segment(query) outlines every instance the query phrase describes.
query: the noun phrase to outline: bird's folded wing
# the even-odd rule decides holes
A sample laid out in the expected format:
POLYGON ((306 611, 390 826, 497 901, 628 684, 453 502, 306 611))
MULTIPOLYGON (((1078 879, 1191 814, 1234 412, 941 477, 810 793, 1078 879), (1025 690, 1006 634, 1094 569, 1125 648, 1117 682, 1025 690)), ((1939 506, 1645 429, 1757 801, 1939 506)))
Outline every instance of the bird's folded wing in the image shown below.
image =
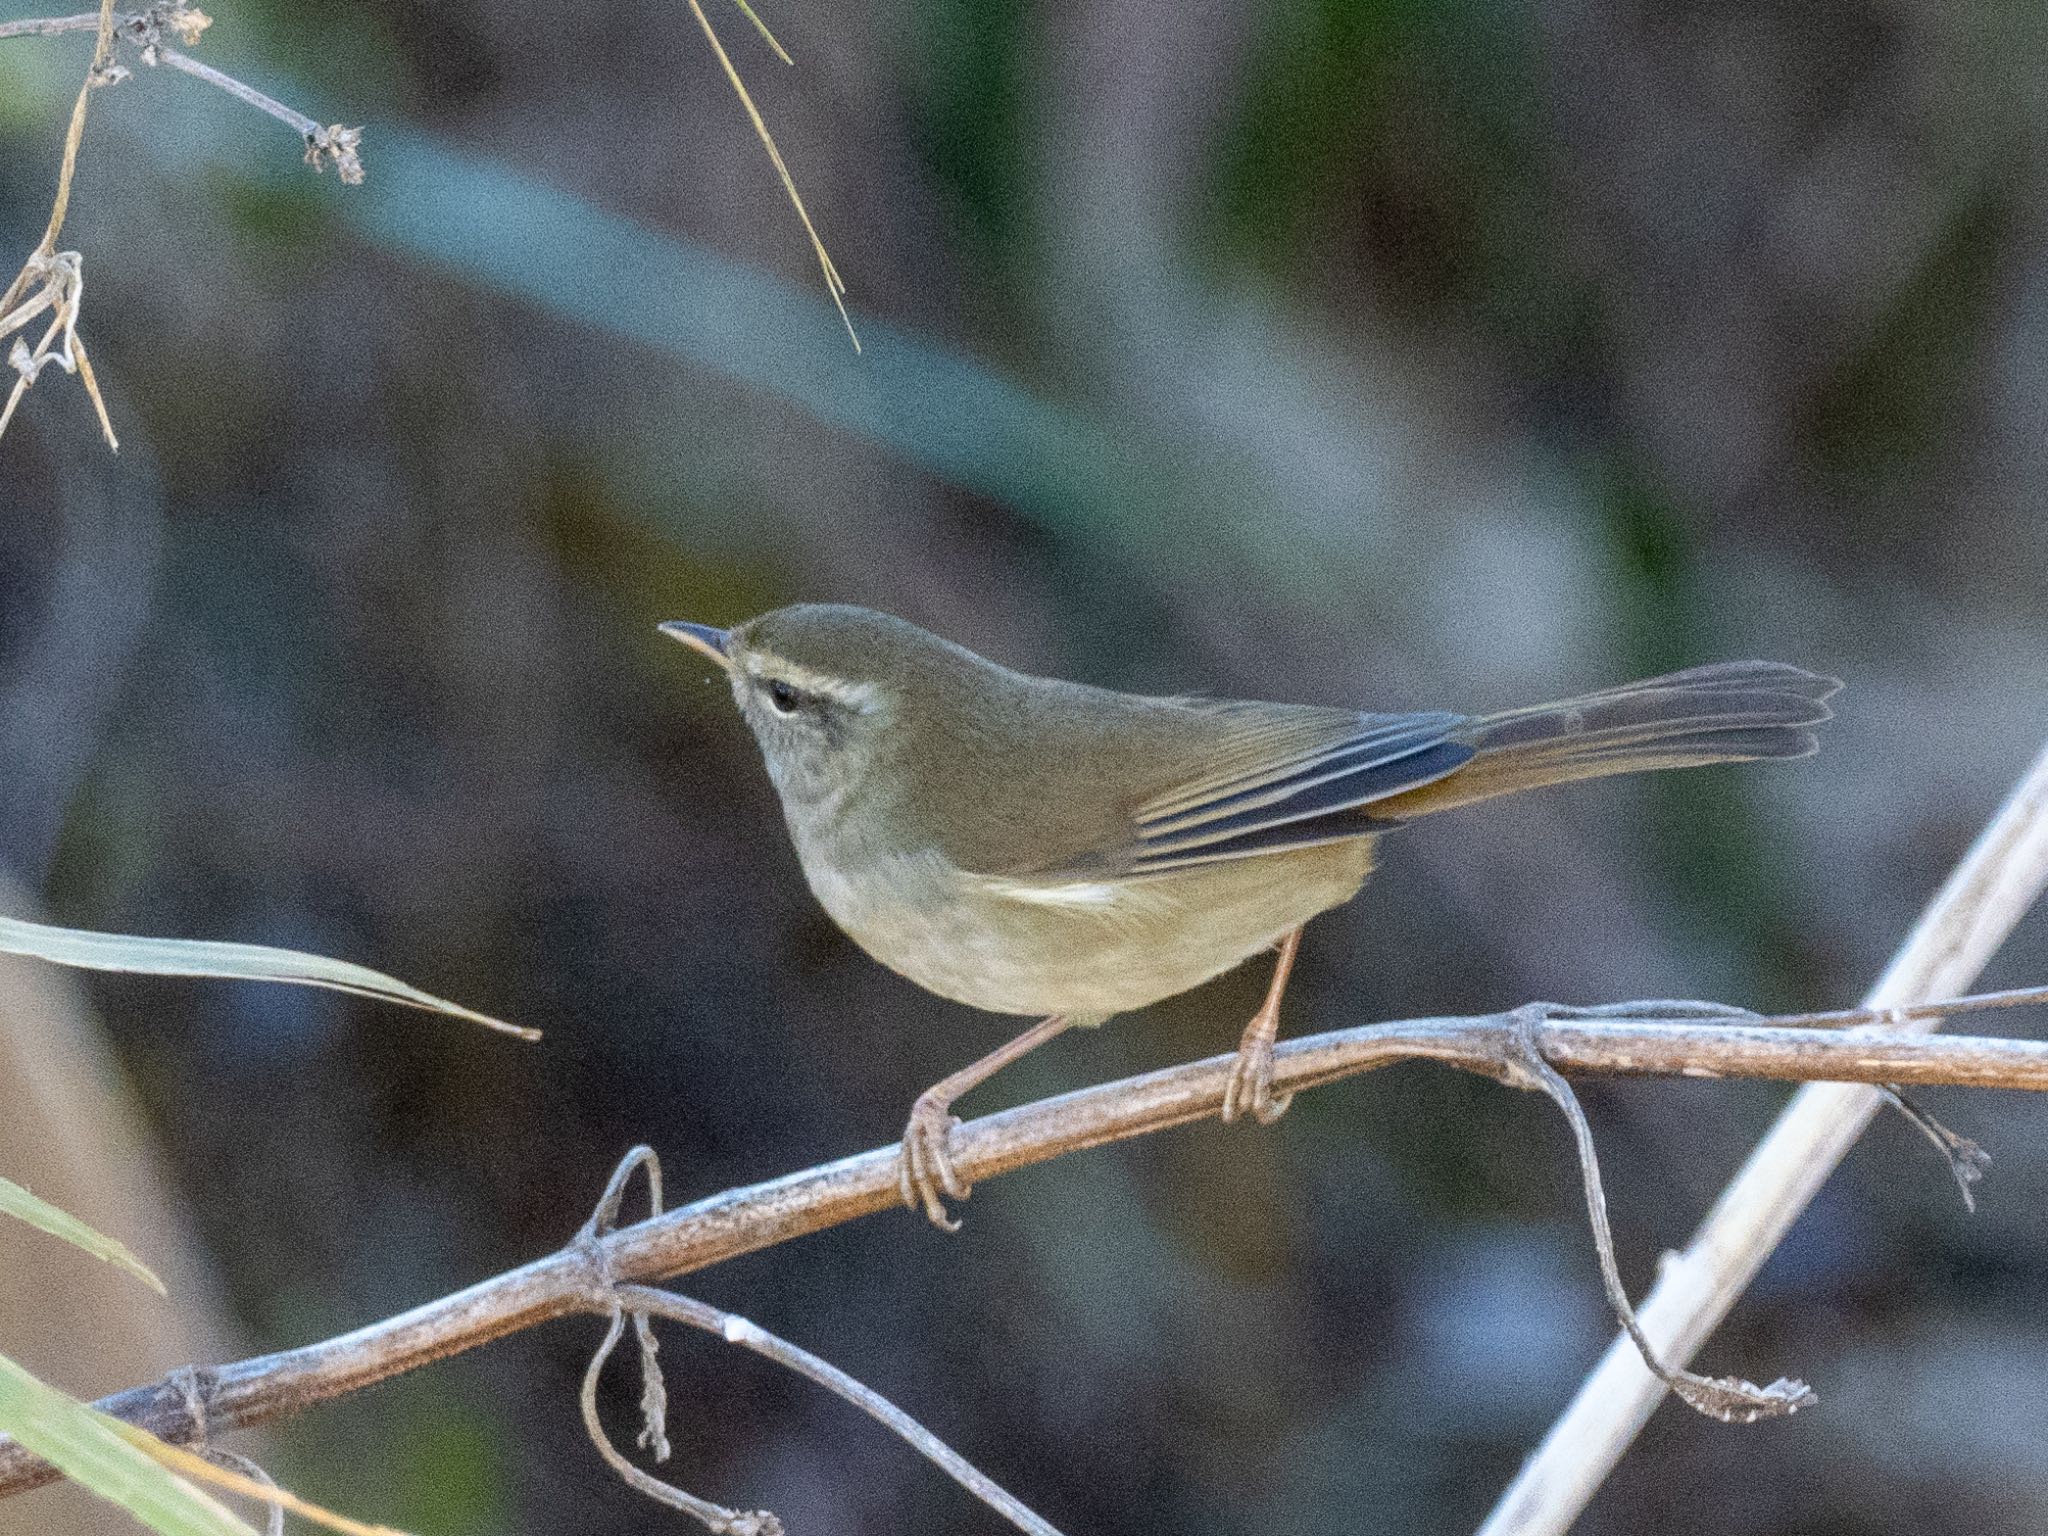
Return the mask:
POLYGON ((1197 864, 1255 856, 1355 837, 1390 825, 1371 821, 1371 803, 1444 777, 1473 757, 1473 747, 1452 737, 1469 717, 1444 712, 1386 715, 1264 711, 1262 706, 1221 704, 1207 707, 1224 729, 1220 749, 1199 774, 1155 794, 1135 809, 1126 837, 1035 873, 1049 879, 1160 874, 1197 864))

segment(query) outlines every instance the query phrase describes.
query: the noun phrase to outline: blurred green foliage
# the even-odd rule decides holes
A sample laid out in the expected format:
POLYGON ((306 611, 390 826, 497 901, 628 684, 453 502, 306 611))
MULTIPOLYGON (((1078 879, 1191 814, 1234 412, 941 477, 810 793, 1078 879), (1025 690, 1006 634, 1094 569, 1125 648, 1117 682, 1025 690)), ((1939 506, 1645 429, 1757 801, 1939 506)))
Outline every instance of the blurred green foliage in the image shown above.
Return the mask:
POLYGON ((1023 258, 1040 233, 1032 216, 1031 165, 1034 24, 1041 16, 1026 0, 920 0, 908 10, 917 63, 915 138, 931 177, 949 192, 953 232, 992 275, 1023 258))
MULTIPOLYGON (((1886 478, 1938 460, 1967 419, 1965 392, 1991 326, 1998 278, 1998 254, 2011 233, 2008 195, 1988 188, 1950 212, 1938 240, 1873 325, 1862 345, 1849 354, 1816 394, 1808 422, 1820 468, 1841 478, 1849 494, 1876 489, 1886 478)), ((1885 531, 1894 537, 1910 534, 1918 522, 1903 505, 1892 516, 1904 524, 1885 531)), ((1902 552, 1915 541, 1909 537, 1896 546, 1902 552)))

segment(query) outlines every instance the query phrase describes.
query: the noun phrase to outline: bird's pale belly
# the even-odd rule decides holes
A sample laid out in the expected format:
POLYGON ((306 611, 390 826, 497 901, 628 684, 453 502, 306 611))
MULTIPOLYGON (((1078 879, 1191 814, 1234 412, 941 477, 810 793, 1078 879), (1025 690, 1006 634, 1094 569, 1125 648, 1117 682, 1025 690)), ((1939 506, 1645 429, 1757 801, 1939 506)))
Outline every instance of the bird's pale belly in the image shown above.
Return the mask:
POLYGON ((1310 918, 1354 895, 1372 867, 1370 837, 1259 858, 1191 868, 1141 881, 1076 882, 1061 886, 987 880, 958 871, 930 854, 897 861, 885 869, 866 864, 853 874, 805 865, 811 888, 838 924, 873 957, 928 990, 975 1007, 1003 1013, 1106 1015, 1142 1007, 1207 981, 1268 947, 1310 918))

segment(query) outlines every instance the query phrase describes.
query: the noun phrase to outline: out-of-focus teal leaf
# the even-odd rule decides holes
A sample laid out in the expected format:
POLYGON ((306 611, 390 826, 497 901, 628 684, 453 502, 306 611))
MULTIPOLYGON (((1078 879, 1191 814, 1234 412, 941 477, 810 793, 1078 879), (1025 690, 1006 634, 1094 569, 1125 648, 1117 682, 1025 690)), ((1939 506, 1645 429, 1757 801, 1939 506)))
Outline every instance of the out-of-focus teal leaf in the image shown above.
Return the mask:
POLYGON ((10 1180, 0 1177, 0 1210, 127 1271, 162 1295, 166 1290, 161 1280, 126 1247, 10 1180))
POLYGON ((507 1023, 426 992, 366 967, 307 953, 249 944, 129 936, 55 927, 0 916, 0 951, 26 955, 73 967, 114 972, 265 981, 319 987, 383 1000, 462 1019, 527 1039, 539 1039, 539 1032, 507 1023))

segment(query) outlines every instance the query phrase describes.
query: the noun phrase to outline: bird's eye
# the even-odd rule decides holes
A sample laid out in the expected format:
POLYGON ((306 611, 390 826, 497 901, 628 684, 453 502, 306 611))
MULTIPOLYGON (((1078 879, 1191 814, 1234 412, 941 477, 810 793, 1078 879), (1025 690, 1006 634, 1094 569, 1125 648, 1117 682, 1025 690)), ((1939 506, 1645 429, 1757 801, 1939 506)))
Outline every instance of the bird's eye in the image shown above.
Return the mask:
POLYGON ((771 703, 778 712, 786 715, 795 712, 799 702, 799 693, 791 684, 784 680, 778 679, 771 682, 768 690, 771 703))

